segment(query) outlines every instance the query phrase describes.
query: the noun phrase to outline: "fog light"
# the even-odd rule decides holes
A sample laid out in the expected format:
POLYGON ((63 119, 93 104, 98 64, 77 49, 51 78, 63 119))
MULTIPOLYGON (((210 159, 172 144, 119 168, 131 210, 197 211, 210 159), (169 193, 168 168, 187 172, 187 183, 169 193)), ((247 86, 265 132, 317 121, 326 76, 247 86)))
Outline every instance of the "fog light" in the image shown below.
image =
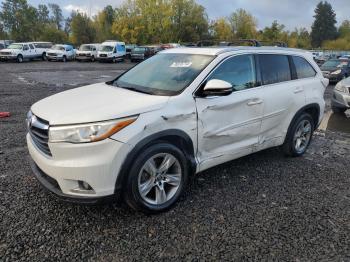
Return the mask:
POLYGON ((87 190, 92 190, 92 188, 87 182, 83 181, 78 181, 79 187, 80 189, 87 190))

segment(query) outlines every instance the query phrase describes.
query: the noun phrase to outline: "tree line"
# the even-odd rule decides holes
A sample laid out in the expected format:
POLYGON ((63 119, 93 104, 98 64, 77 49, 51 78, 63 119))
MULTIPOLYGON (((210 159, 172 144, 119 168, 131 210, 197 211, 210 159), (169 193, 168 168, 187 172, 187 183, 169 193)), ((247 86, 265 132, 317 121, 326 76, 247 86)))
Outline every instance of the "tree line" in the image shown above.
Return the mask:
POLYGON ((315 8, 314 20, 310 32, 305 28, 297 28, 292 31, 286 30, 285 26, 275 20, 271 25, 259 30, 257 19, 244 9, 235 10, 231 15, 213 20, 210 20, 204 7, 192 0, 125 0, 121 6, 114 8, 109 5, 91 18, 85 12, 73 11, 69 17, 64 17, 61 7, 57 4, 53 3, 46 5, 41 3, 36 7, 28 4, 27 0, 4 0, 1 5, 0 14, 0 39, 13 39, 17 41, 51 41, 57 43, 69 42, 78 45, 84 43, 102 42, 107 39, 119 39, 129 43, 144 44, 173 42, 178 43, 196 42, 202 40, 231 41, 235 39, 256 39, 269 42, 280 41, 286 42, 288 46, 307 49, 314 48, 320 48, 344 50, 350 50, 350 21, 345 19, 337 29, 336 14, 330 3, 321 1, 315 8))

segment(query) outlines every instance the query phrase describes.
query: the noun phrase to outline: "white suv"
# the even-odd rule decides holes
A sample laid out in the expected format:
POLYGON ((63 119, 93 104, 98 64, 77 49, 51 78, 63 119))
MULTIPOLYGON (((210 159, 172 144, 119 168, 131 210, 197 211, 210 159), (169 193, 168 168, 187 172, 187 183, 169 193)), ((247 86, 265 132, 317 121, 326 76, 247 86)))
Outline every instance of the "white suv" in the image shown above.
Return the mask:
POLYGON ((6 48, 1 50, 0 53, 0 60, 6 60, 4 61, 13 60, 21 63, 25 60, 32 60, 41 57, 41 55, 37 52, 33 43, 12 43, 6 48))
POLYGON ((65 62, 69 60, 74 60, 75 58, 75 52, 73 46, 64 44, 57 44, 53 46, 52 47, 52 48, 48 50, 47 51, 46 56, 48 61, 52 61, 52 60, 56 61, 60 61, 65 62))
POLYGON ((67 200, 86 203, 99 201, 109 197, 122 198, 133 208, 146 212, 159 212, 170 208, 184 191, 189 176, 225 162, 268 148, 280 146, 288 156, 300 156, 304 154, 311 140, 313 132, 322 119, 325 105, 323 94, 329 81, 325 79, 310 54, 303 51, 284 48, 178 48, 164 51, 134 67, 111 82, 95 84, 63 92, 39 101, 32 106, 27 118, 28 126, 27 143, 32 160, 32 168, 39 181, 49 190, 67 200))

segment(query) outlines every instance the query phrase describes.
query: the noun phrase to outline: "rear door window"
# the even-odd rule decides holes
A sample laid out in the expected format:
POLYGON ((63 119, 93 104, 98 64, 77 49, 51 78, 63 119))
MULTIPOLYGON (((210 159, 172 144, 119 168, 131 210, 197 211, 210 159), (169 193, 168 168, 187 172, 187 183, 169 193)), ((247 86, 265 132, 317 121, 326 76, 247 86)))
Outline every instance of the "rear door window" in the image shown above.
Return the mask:
POLYGON ((314 69, 307 60, 301 57, 296 56, 292 56, 292 57, 295 67, 296 72, 298 79, 314 77, 316 75, 316 71, 314 69))
POLYGON ((30 45, 29 43, 30 49, 34 49, 34 47, 31 43, 30 45))
POLYGON ((261 73, 262 81, 264 85, 272 84, 277 83, 283 82, 291 80, 291 71, 290 69, 288 57, 286 55, 268 54, 260 54, 259 57, 259 62, 261 73))

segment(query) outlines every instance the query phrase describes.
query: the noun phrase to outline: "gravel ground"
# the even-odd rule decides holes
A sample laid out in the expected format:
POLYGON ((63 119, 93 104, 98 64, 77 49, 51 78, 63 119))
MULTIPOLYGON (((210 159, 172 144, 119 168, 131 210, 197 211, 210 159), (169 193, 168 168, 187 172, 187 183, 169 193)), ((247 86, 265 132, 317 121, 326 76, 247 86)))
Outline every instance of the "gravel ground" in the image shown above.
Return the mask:
MULTIPOLYGON (((46 193, 35 179, 29 166, 25 138, 24 117, 32 103, 51 94, 88 83, 104 81, 113 77, 132 65, 131 64, 65 63, 32 62, 20 64, 0 64, 0 111, 11 111, 11 118, 0 119, 0 261, 47 261, 60 260, 64 261, 85 260, 98 261, 167 260, 229 260, 350 261, 350 133, 345 132, 350 125, 349 116, 337 117, 330 115, 329 122, 332 127, 317 131, 307 154, 300 158, 284 158, 277 149, 271 149, 248 156, 205 171, 194 178, 185 194, 175 208, 164 214, 148 216, 135 212, 124 206, 107 205, 94 207, 62 203, 46 193)), ((326 94, 329 106, 330 87, 326 94)))

